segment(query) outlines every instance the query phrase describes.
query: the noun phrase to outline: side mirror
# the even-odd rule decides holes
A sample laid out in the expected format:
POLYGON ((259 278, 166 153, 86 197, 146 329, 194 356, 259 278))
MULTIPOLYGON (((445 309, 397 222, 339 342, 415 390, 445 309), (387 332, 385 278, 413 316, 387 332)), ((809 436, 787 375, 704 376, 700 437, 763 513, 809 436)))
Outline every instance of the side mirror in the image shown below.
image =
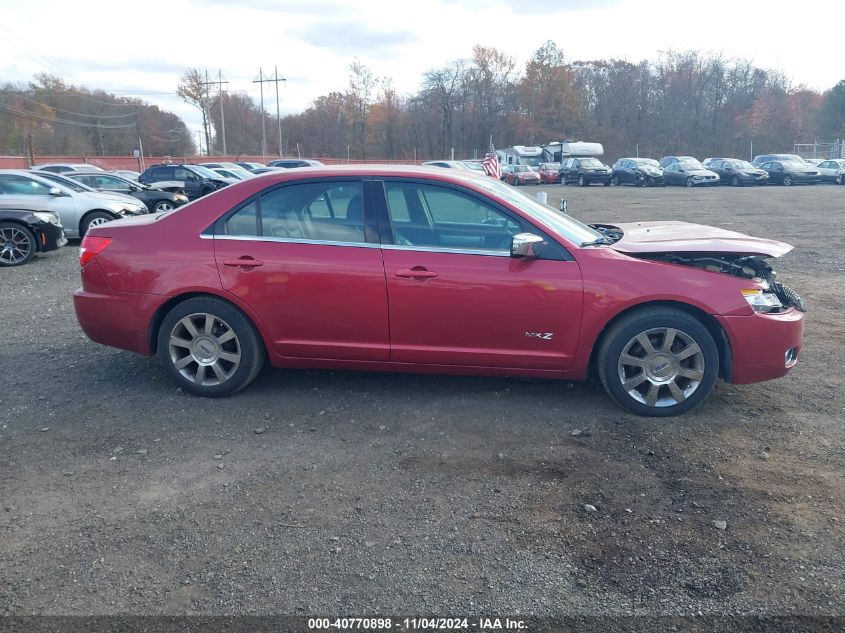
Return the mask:
POLYGON ((49 195, 59 197, 67 195, 59 188, 57 187, 51 187, 49 190, 49 195))
POLYGON ((534 258, 538 256, 542 248, 545 243, 542 237, 529 233, 520 233, 513 236, 511 250, 511 257, 522 258, 534 258))
POLYGON ((561 199, 559 203, 559 209, 563 214, 567 213, 567 202, 565 199, 561 199))

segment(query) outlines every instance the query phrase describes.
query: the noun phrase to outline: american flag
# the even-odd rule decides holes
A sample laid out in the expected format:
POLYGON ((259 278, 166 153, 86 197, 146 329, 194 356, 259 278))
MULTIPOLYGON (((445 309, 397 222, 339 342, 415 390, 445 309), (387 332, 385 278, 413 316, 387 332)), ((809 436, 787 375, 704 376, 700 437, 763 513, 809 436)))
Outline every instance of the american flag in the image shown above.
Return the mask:
POLYGON ((501 178, 500 166, 498 159, 492 140, 492 134, 491 136, 489 146, 489 148, 482 162, 482 166, 487 175, 499 179, 501 178))

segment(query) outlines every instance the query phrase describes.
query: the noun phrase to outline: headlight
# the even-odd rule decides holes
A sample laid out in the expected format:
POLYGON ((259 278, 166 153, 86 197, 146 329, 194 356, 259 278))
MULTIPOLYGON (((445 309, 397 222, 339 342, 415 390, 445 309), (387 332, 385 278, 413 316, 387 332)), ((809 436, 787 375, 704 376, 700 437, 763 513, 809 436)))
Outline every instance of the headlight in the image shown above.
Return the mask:
POLYGON ((188 197, 184 195, 179 194, 175 194, 174 196, 174 200, 180 202, 186 202, 188 201, 188 197))
POLYGON ((766 313, 780 310, 783 306, 779 298, 774 293, 767 293, 760 289, 743 289, 741 292, 749 305, 757 312, 761 312, 766 313))
POLYGON ((58 216, 50 212, 33 212, 33 215, 43 222, 44 222, 56 225, 60 225, 60 220, 58 216))

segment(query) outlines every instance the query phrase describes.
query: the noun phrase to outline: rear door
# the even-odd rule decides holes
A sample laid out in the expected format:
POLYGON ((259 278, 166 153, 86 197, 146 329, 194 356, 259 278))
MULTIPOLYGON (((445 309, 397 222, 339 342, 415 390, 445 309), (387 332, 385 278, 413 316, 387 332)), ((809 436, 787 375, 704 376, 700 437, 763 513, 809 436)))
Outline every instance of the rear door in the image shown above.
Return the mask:
POLYGON ((358 179, 299 180, 269 187, 221 218, 214 226, 215 256, 223 287, 246 303, 257 315, 269 333, 273 350, 284 357, 365 361, 387 361, 389 354, 387 298, 383 264, 375 222, 366 220, 370 185, 358 179))
POLYGON ((382 207, 381 232, 390 317, 391 361, 439 365, 560 370, 570 366, 576 347, 582 308, 582 285, 579 267, 566 251, 545 235, 549 244, 540 259, 518 259, 510 257, 512 235, 523 232, 542 233, 517 215, 462 187, 414 180, 385 179, 386 204, 382 207))

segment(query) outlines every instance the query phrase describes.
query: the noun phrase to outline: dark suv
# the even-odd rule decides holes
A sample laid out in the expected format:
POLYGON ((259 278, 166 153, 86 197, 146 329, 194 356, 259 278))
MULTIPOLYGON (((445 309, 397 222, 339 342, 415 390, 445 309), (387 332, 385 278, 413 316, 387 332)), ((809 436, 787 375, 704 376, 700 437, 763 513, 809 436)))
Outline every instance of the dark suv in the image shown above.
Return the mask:
POLYGON ((583 158, 573 158, 565 159, 560 169, 560 180, 562 185, 572 182, 576 182, 581 186, 587 186, 595 182, 599 182, 606 186, 610 186, 612 174, 610 168, 597 159, 592 157, 587 157, 583 158))
POLYGON ((158 164, 148 168, 139 176, 138 181, 146 185, 153 185, 162 190, 175 192, 182 191, 191 200, 201 197, 234 182, 221 176, 207 168, 196 165, 168 164, 158 164))

